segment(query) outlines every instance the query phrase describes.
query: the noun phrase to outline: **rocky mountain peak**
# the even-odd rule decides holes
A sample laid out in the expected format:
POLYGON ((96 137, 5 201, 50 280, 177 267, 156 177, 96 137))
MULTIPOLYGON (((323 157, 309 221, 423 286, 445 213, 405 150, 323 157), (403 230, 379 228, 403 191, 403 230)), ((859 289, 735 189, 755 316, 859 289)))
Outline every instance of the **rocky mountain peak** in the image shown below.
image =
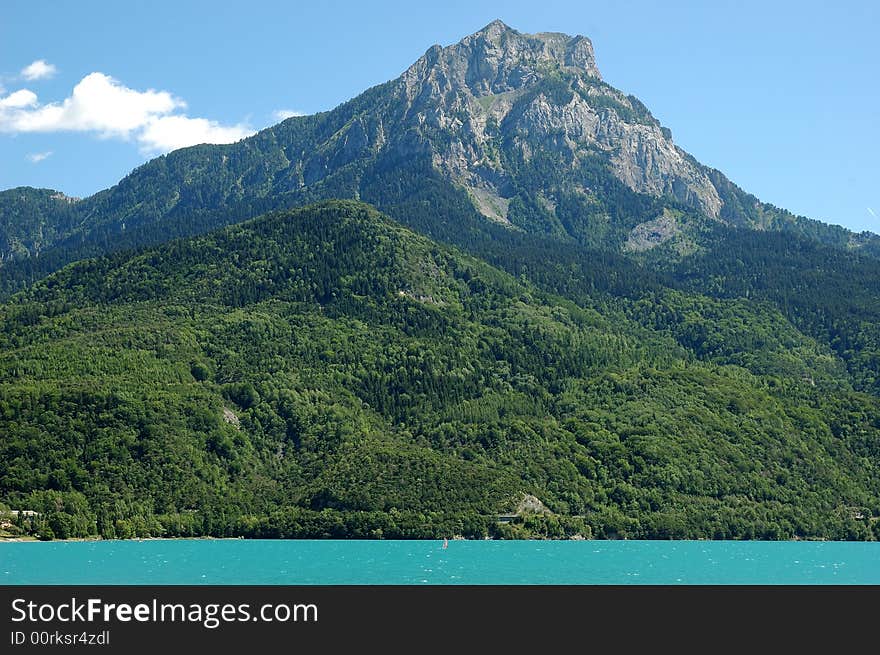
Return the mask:
POLYGON ((501 53, 504 58, 517 61, 522 65, 554 64, 573 69, 593 77, 602 78, 597 67, 591 41, 582 35, 571 36, 567 34, 555 32, 545 32, 533 34, 524 34, 508 26, 500 20, 495 20, 477 32, 461 40, 457 46, 483 46, 487 54, 501 53))
POLYGON ((585 37, 554 33, 523 34, 499 20, 495 20, 480 30, 447 47, 433 46, 403 74, 409 88, 426 82, 436 84, 437 89, 466 88, 477 97, 516 90, 539 79, 550 70, 562 68, 592 77, 601 78, 595 59, 591 42, 585 37))
POLYGON ((464 37, 469 38, 480 36, 488 40, 496 42, 500 39, 503 34, 508 33, 513 33, 518 34, 518 32, 504 23, 501 19, 495 19, 484 27, 476 32, 470 37, 464 37))
MULTIPOLYGON (((424 148, 432 152, 433 164, 469 192, 476 206, 488 217, 506 223, 512 185, 510 162, 523 171, 538 153, 554 153, 558 168, 566 169, 574 187, 581 185, 576 172, 587 159, 598 156, 607 162, 609 172, 635 192, 672 197, 710 217, 717 218, 722 203, 709 178, 672 143, 670 131, 664 130, 643 104, 602 81, 590 39, 556 32, 524 34, 497 20, 448 47, 433 46, 401 76, 397 83, 405 106, 404 121, 423 138, 424 148)), ((547 180, 532 191, 551 199, 559 195, 559 184, 547 180)))

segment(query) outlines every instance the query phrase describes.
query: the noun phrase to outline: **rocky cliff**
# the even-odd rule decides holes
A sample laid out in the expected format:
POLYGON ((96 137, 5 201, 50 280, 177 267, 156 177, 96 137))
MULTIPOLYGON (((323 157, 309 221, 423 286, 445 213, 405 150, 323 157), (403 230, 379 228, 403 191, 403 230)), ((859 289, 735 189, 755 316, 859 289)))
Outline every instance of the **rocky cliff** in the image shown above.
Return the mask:
POLYGON ((589 38, 555 33, 523 34, 496 20, 478 32, 449 47, 433 46, 398 79, 396 93, 405 104, 406 125, 431 142, 434 165, 471 191, 480 208, 488 217, 504 220, 511 170, 497 154, 499 145, 511 157, 525 164, 538 149, 558 153, 574 171, 580 159, 598 155, 606 159, 614 175, 634 192, 672 197, 712 218, 718 217, 722 202, 709 177, 673 144, 669 130, 664 130, 641 103, 602 82, 589 38), (431 138, 439 131, 454 137, 446 140, 431 138))

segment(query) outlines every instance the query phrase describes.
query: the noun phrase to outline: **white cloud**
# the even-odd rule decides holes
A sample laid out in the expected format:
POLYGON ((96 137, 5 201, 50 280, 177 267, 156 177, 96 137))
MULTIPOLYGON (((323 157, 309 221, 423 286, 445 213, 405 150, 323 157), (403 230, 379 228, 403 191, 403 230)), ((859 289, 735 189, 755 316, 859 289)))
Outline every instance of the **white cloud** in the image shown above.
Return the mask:
POLYGON ((294 117, 305 116, 306 114, 302 112, 296 110, 286 109, 279 109, 273 112, 273 118, 278 121, 282 121, 288 118, 294 117))
POLYGON ((81 80, 74 88, 71 96, 60 103, 51 103, 35 107, 37 96, 28 90, 20 90, 8 97, 28 95, 31 103, 12 105, 16 107, 34 106, 33 109, 12 112, 0 117, 0 128, 18 132, 89 131, 99 132, 102 136, 119 136, 126 137, 134 130, 146 124, 151 117, 168 113, 185 104, 166 92, 158 92, 151 90, 140 92, 128 88, 102 73, 92 73, 81 80))
POLYGON ((48 63, 44 60, 40 59, 33 62, 22 70, 20 74, 25 79, 30 81, 48 78, 52 77, 57 72, 57 68, 53 65, 48 63))
POLYGON ((138 136, 144 150, 149 151, 165 152, 179 148, 202 143, 229 143, 237 141, 253 133, 251 129, 244 125, 223 126, 214 121, 203 118, 191 118, 181 115, 170 115, 151 119, 146 126, 138 136))
POLYGON ((4 98, 0 98, 0 113, 5 109, 19 109, 32 106, 36 104, 38 99, 34 93, 26 89, 22 89, 11 94, 4 98))
POLYGON ((22 89, 0 99, 0 132, 47 132, 68 131, 91 132, 103 138, 135 139, 145 153, 157 153, 200 143, 229 143, 254 133, 247 125, 224 126, 210 119, 189 117, 179 112, 187 107, 185 102, 166 91, 136 91, 99 71, 86 76, 74 87, 71 96, 60 102, 40 104, 36 95, 28 89, 22 89))
POLYGON ((51 151, 44 151, 46 152, 32 153, 27 155, 26 157, 30 162, 35 164, 41 162, 49 157, 54 153, 51 151))
POLYGON ((868 212, 872 217, 876 217, 876 213, 874 211, 871 207, 866 207, 866 208, 868 212))

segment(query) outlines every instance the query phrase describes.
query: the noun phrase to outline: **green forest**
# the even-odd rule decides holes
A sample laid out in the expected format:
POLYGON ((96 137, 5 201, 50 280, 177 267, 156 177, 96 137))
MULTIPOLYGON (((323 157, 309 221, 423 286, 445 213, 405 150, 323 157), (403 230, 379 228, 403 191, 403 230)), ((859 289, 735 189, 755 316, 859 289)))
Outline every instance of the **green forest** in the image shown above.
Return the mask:
MULTIPOLYGON (((880 534, 880 406, 877 376, 878 261, 786 234, 786 247, 743 230, 712 231, 704 255, 659 265, 508 230, 496 239, 463 228, 436 242, 400 224, 419 225, 430 185, 420 198, 384 196, 397 221, 358 201, 326 201, 153 247, 79 261, 29 286, 0 306, 0 511, 9 532, 52 538, 188 536, 408 538, 430 537, 521 538, 877 539, 880 534), (808 272, 831 256, 841 279, 808 272)), ((438 195, 435 201, 455 205, 457 197, 438 195)))

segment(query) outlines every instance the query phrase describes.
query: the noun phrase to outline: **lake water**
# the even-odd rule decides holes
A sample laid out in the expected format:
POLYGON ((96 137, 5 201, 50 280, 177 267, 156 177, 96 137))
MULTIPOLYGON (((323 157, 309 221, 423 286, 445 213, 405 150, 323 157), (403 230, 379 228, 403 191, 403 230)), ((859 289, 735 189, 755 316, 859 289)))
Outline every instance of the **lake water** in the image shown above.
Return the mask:
POLYGON ((446 549, 437 541, 228 540, 151 540, 131 541, 0 543, 0 584, 284 584, 297 585, 320 584, 436 584, 697 584, 880 584, 880 543, 834 542, 601 541, 450 541, 446 549))

